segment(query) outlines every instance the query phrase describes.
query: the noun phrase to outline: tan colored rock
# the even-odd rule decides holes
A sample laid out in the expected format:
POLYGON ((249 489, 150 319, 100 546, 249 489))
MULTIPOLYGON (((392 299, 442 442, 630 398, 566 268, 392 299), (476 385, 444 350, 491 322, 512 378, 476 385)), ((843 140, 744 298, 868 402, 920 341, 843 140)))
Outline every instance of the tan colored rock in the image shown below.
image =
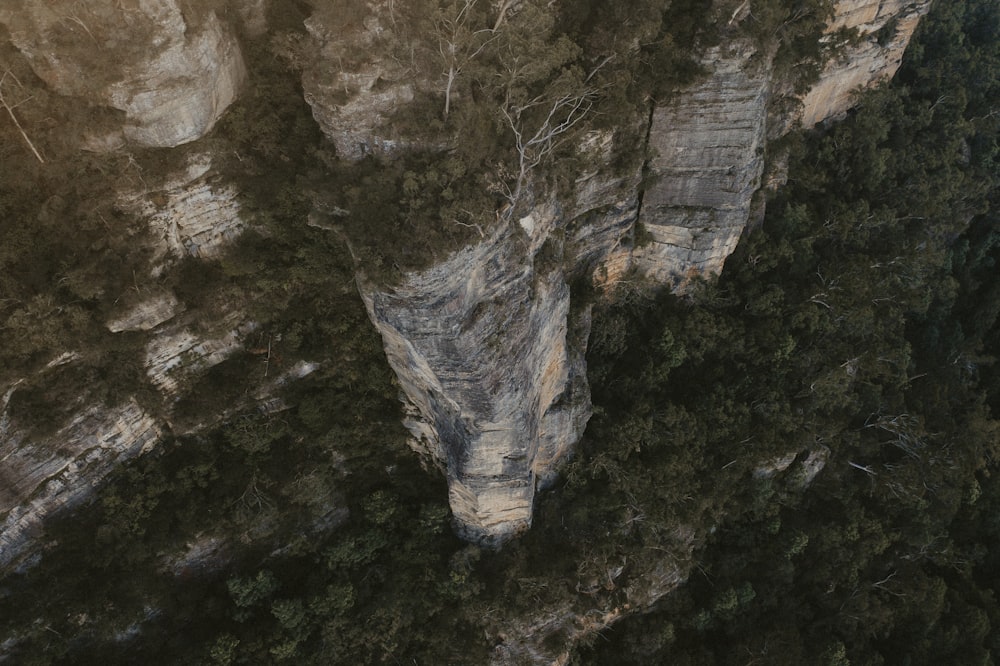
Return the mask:
POLYGON ((244 231, 245 223, 241 217, 237 191, 235 187, 220 180, 212 170, 210 157, 206 155, 195 155, 185 170, 163 184, 134 192, 121 194, 120 204, 147 220, 152 234, 158 242, 153 260, 154 266, 153 275, 158 276, 173 260, 186 256, 208 259, 218 257, 226 246, 244 231))
POLYGON ((858 30, 861 42, 847 48, 843 56, 828 64, 818 81, 804 97, 801 118, 802 126, 807 128, 825 120, 842 116, 854 103, 854 97, 858 90, 871 87, 892 77, 900 66, 903 54, 921 17, 929 10, 931 0, 841 0, 836 6, 834 19, 829 32, 844 28, 858 30))
MULTIPOLYGON (((52 89, 62 95, 82 98, 87 103, 112 107, 125 112, 122 137, 141 146, 168 147, 190 142, 206 134, 237 96, 247 77, 239 46, 229 28, 221 23, 215 13, 203 5, 182 4, 177 0, 122 0, 113 3, 106 0, 9 0, 0 6, 0 22, 8 27, 13 42, 26 57, 35 73, 52 89)), ((90 137, 88 145, 96 149, 115 149, 121 142, 114 137, 90 137)))
POLYGON ((768 70, 750 64, 755 51, 747 44, 735 43, 709 50, 702 63, 711 70, 707 79, 680 93, 665 106, 654 110, 649 142, 654 155, 649 168, 658 179, 644 194, 640 221, 652 242, 636 250, 634 256, 639 269, 656 283, 680 289, 692 275, 710 275, 720 272, 726 258, 735 248, 748 219, 752 197, 759 186, 764 163, 765 125, 770 85, 768 70))
MULTIPOLYGON (((536 484, 579 437, 591 411, 579 356, 566 348, 569 322, 569 290, 559 270, 541 271, 533 266, 533 253, 524 253, 524 229, 514 221, 479 244, 459 252, 429 270, 409 275, 403 284, 386 293, 366 286, 362 293, 372 319, 383 336, 387 356, 419 421, 407 423, 420 445, 442 462, 447 470, 451 506, 460 531, 470 539, 494 545, 529 527, 536 484)), ((538 228, 555 222, 540 211, 536 216, 538 228)))
POLYGON ((217 325, 224 333, 213 336, 197 335, 187 324, 179 324, 151 339, 146 348, 145 366, 147 375, 155 387, 168 396, 176 396, 191 378, 220 363, 243 347, 243 338, 256 328, 256 323, 243 321, 238 312, 217 325))

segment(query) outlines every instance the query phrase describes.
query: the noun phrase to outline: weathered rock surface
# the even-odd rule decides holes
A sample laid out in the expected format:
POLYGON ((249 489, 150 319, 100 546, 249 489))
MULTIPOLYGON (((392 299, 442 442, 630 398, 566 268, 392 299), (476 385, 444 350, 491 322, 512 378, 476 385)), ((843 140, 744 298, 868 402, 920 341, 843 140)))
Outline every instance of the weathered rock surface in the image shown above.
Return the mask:
POLYGON ((825 120, 841 116, 853 105, 853 97, 857 90, 870 87, 892 77, 900 66, 903 54, 920 19, 930 8, 931 0, 839 0, 835 10, 835 18, 829 29, 830 33, 843 28, 858 30, 860 41, 847 49, 843 55, 827 65, 820 79, 804 97, 801 118, 802 125, 807 128, 825 120))
POLYGON ((114 4, 103 0, 11 0, 0 5, 0 22, 7 26, 14 44, 27 58, 36 74, 55 92, 125 112, 125 121, 119 137, 91 137, 88 144, 97 149, 109 149, 128 141, 142 146, 167 147, 190 142, 206 134, 236 97, 247 76, 239 46, 229 27, 221 22, 211 8, 202 3, 182 3, 177 0, 123 0, 114 4))
MULTIPOLYGON (((400 286, 383 291, 363 282, 361 290, 371 318, 382 335, 388 359, 396 373, 408 403, 408 425, 419 449, 428 452, 446 468, 451 506, 459 531, 470 540, 498 544, 530 526, 534 491, 553 479, 559 462, 567 456, 582 433, 591 412, 584 357, 590 324, 589 307, 571 308, 569 282, 577 275, 593 271, 607 283, 620 273, 627 256, 636 209, 634 190, 638 174, 614 177, 597 169, 577 179, 577 196, 561 207, 551 203, 537 205, 522 218, 501 223, 488 237, 427 270, 409 274, 400 286)), ((608 155, 612 138, 591 136, 581 149, 608 155)))
POLYGON ((174 317, 182 307, 174 295, 169 292, 159 292, 141 302, 107 323, 107 327, 111 332, 134 331, 138 330, 147 331, 174 317))
POLYGON ((702 62, 710 71, 708 77, 653 113, 649 142, 654 155, 648 167, 657 180, 645 193, 640 220, 651 242, 634 253, 639 269, 656 282, 678 289, 692 275, 706 275, 720 272, 724 261, 735 248, 748 219, 752 197, 759 186, 763 168, 770 72, 766 68, 750 64, 755 51, 747 44, 738 42, 709 50, 702 62))
MULTIPOLYGON (((409 402, 410 430, 447 469, 452 507, 461 532, 468 538, 496 544, 530 524, 534 490, 570 451, 591 412, 583 358, 589 326, 587 313, 570 309, 567 284, 587 270, 597 287, 618 280, 633 264, 656 283, 681 290, 692 276, 718 273, 746 227, 764 167, 772 83, 769 59, 744 40, 736 39, 710 50, 702 58, 709 75, 652 112, 649 136, 651 185, 643 193, 640 217, 650 243, 633 250, 631 240, 639 173, 610 178, 600 168, 612 137, 595 131, 586 135, 581 151, 593 151, 594 170, 576 179, 576 203, 564 201, 538 206, 515 223, 503 223, 481 242, 424 271, 408 275, 401 286, 383 293, 368 285, 361 290, 409 402)), ((373 75, 363 86, 341 65, 307 72, 307 88, 317 120, 347 158, 380 151, 387 110, 410 98, 384 62, 354 65, 373 75), (328 71, 322 86, 317 71, 328 71)), ((925 3, 912 7, 901 2, 868 3, 844 1, 832 28, 867 26, 873 31, 898 15, 900 28, 889 51, 904 46, 925 3)), ((808 113, 825 118, 843 110, 841 97, 824 93, 830 84, 825 78, 807 100, 808 113)), ((375 2, 351 38, 373 45, 383 34, 375 2)), ((867 83, 894 72, 898 60, 869 61, 854 81, 867 83)), ((317 22, 310 28, 327 49, 316 61, 342 56, 345 46, 317 22)))
POLYGON ((209 259, 218 257, 224 247, 240 235, 247 226, 241 216, 237 190, 233 185, 223 182, 211 168, 211 159, 208 155, 200 154, 191 158, 187 168, 161 184, 147 187, 139 191, 121 193, 119 204, 145 220, 156 243, 153 260, 153 275, 158 276, 174 261, 185 256, 209 259))
MULTIPOLYGON (((529 527, 537 482, 580 436, 590 413, 583 368, 579 351, 568 349, 567 334, 570 328, 569 289, 560 270, 535 267, 534 259, 541 247, 513 222, 488 239, 419 274, 411 274, 402 285, 388 293, 362 288, 371 318, 381 332, 389 360, 414 411, 408 426, 421 445, 446 465, 451 506, 461 532, 470 539, 490 543, 499 542, 529 527)), ((546 236, 541 227, 557 223, 552 210, 536 213, 536 238, 546 236)))
POLYGON ((6 406, 16 386, 8 390, 0 405, 0 473, 0 568, 5 567, 21 555, 33 534, 39 529, 44 518, 58 510, 70 507, 88 497, 93 488, 116 466, 151 449, 160 440, 162 432, 156 421, 133 400, 113 408, 90 407, 81 412, 52 436, 37 439, 8 417, 6 406))
POLYGON ((243 338, 257 327, 254 323, 243 321, 241 315, 237 313, 215 324, 223 333, 209 336, 196 334, 191 327, 191 322, 183 322, 162 331, 150 341, 146 349, 145 365, 147 374, 152 384, 167 396, 176 396, 187 381, 224 360, 243 347, 243 338))
POLYGON ((313 109, 313 116, 326 136, 335 144, 338 156, 344 159, 357 160, 369 154, 389 154, 401 146, 400 140, 389 123, 390 115, 413 100, 416 81, 411 68, 395 56, 392 32, 386 24, 392 17, 392 3, 381 0, 367 0, 356 3, 353 13, 320 8, 305 23, 313 42, 314 53, 310 64, 303 73, 303 87, 306 100, 313 109))

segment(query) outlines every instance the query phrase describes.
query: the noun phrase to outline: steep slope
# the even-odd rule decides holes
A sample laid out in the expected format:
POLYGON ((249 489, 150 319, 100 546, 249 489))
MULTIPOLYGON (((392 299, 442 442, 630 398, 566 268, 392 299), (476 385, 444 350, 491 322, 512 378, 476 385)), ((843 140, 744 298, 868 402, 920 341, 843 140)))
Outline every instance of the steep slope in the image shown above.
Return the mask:
MULTIPOLYGON (((585 157, 612 187, 595 187, 581 174, 574 194, 559 194, 540 206, 513 200, 519 226, 506 208, 494 220, 474 220, 484 238, 427 270, 407 274, 400 286, 386 289, 362 280, 362 291, 374 323, 382 334, 390 364, 400 378, 416 448, 430 453, 446 470, 458 532, 483 543, 498 544, 529 525, 535 488, 553 475, 581 433, 591 412, 582 358, 587 336, 586 317, 571 318, 570 276, 593 275, 596 284, 620 278, 632 264, 654 283, 682 290, 689 277, 717 274, 745 229, 764 168, 769 121, 783 128, 792 124, 787 114, 772 118, 773 49, 740 35, 739 23, 757 21, 742 7, 727 12, 726 45, 711 47, 699 59, 707 74, 691 87, 677 90, 663 103, 655 105, 649 119, 623 118, 622 128, 647 126, 649 163, 635 159, 617 172, 585 157), (566 232, 586 219, 591 236, 583 253, 566 253, 566 232), (644 231, 642 247, 632 250, 632 231, 638 215, 644 231), (638 210, 638 184, 644 168, 647 181, 638 210)), ((306 72, 307 98, 322 129, 346 158, 357 159, 368 153, 388 155, 418 143, 388 121, 388 112, 435 85, 432 78, 402 76, 385 43, 389 7, 369 2, 344 32, 335 32, 329 14, 316 13, 309 23, 317 58, 306 72), (342 65, 351 44, 367 45, 377 53, 371 63, 356 59, 342 65)), ((815 122, 844 112, 849 96, 837 92, 890 77, 925 4, 840 3, 827 30, 860 27, 864 36, 861 45, 828 66, 818 84, 806 94, 804 116, 815 122), (879 41, 876 30, 894 21, 902 27, 891 41, 879 41)), ((516 186, 530 192, 545 190, 543 168, 516 186)))

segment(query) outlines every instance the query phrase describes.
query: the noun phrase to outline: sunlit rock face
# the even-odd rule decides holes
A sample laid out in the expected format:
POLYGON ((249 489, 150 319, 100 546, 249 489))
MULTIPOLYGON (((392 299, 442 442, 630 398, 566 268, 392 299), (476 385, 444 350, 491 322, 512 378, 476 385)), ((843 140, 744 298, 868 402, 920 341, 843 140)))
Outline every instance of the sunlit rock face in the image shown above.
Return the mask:
POLYGON ((829 29, 830 33, 842 29, 852 29, 858 32, 859 41, 846 49, 842 56, 829 63, 822 73, 820 79, 804 97, 800 123, 805 127, 810 127, 822 121, 840 116, 851 107, 857 90, 869 87, 892 77, 900 66, 903 54, 921 18, 930 8, 931 0, 841 0, 835 7, 835 18, 829 29))
POLYGON ((737 43, 711 49, 701 62, 711 72, 703 81, 677 95, 671 102, 654 110, 649 142, 653 156, 648 167, 656 179, 644 195, 640 220, 650 240, 634 253, 640 271, 658 283, 680 289, 691 276, 719 273, 726 258, 735 248, 748 219, 752 198, 759 186, 764 163, 767 109, 770 87, 770 71, 751 62, 755 50, 747 44, 737 43))
POLYGON ((36 75, 56 93, 81 99, 86 104, 110 107, 124 112, 124 124, 107 136, 89 136, 85 143, 94 149, 111 149, 128 143, 152 147, 170 147, 196 140, 207 133, 237 96, 247 77, 240 49, 230 27, 219 20, 210 2, 186 3, 175 0, 9 0, 0 7, 0 22, 8 28, 12 41, 29 62, 36 75))
POLYGON ((146 221, 155 243, 153 250, 154 275, 159 275, 176 260, 188 256, 204 259, 218 258, 225 248, 244 231, 246 225, 241 215, 238 190, 231 184, 226 182, 213 170, 211 157, 207 154, 196 154, 190 158, 186 168, 169 176, 158 184, 149 184, 140 190, 121 192, 119 204, 146 221))
MULTIPOLYGON (((634 266, 654 283, 682 292, 692 277, 718 274, 746 228, 762 180, 774 75, 768 56, 746 40, 734 39, 711 49, 701 58, 708 75, 652 111, 648 134, 647 188, 639 195, 639 169, 612 177, 607 173, 609 134, 587 132, 580 151, 592 151, 592 171, 578 175, 573 196, 561 195, 492 226, 483 239, 428 269, 407 274, 399 286, 383 290, 362 281, 362 293, 407 400, 410 427, 422 451, 429 452, 446 470, 458 532, 481 543, 498 544, 530 525, 534 491, 555 473, 582 433, 590 411, 583 356, 589 331, 589 311, 572 304, 567 285, 585 273, 599 290, 618 281, 634 266), (637 216, 643 227, 642 247, 633 247, 633 229, 637 216)), ((305 77, 306 94, 318 122, 343 157, 354 159, 370 153, 388 155, 401 148, 388 123, 388 111, 408 101, 419 82, 399 76, 394 63, 375 54, 366 62, 341 62, 347 44, 370 44, 384 50, 386 7, 370 1, 346 33, 335 34, 327 17, 315 16, 309 30, 322 48, 305 77)), ((911 34, 911 6, 888 2, 875 7, 844 2, 831 28, 884 23, 896 15, 901 27, 893 42, 901 49, 911 34)), ((826 78, 807 97, 806 110, 819 118, 842 112, 842 97, 825 97, 826 78)), ((864 64, 863 84, 891 75, 898 61, 864 64)), ((791 123, 782 117, 777 131, 791 123)))
POLYGON ((594 170, 578 175, 575 195, 560 203, 553 196, 510 219, 499 218, 490 234, 428 269, 407 274, 399 285, 383 289, 360 279, 361 291, 371 318, 382 335, 389 363, 398 376, 409 414, 407 423, 418 449, 431 455, 446 471, 451 505, 459 534, 488 546, 499 544, 530 526, 535 491, 550 483, 580 437, 592 411, 584 355, 590 328, 590 305, 573 303, 569 284, 579 277, 593 276, 595 283, 607 287, 621 277, 628 260, 635 217, 638 170, 617 174, 604 167, 615 142, 611 133, 588 134, 580 150, 598 158, 594 170))

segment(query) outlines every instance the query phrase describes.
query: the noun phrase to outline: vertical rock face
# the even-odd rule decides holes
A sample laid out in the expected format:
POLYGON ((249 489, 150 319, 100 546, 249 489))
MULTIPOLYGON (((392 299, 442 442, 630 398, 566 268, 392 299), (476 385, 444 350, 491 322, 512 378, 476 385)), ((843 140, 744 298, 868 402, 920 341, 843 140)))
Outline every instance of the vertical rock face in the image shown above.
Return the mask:
MULTIPOLYGON (((501 222, 489 236, 429 269, 408 275, 400 286, 383 290, 362 282, 361 291, 372 320, 382 335, 388 359, 398 377, 410 412, 407 424, 419 449, 432 455, 446 469, 451 505, 459 531, 469 539, 495 546, 530 525, 535 490, 553 480, 557 466, 577 442, 592 412, 584 356, 590 326, 589 307, 571 304, 569 282, 589 271, 606 283, 617 278, 627 260, 635 214, 638 174, 611 175, 599 167, 577 178, 576 195, 563 204, 541 203, 520 219, 501 222)), ((593 164, 605 164, 614 142, 611 134, 590 133, 580 150, 598 158, 593 164)))
POLYGON ((480 542, 496 544, 530 526, 534 491, 580 436, 591 412, 580 340, 585 340, 590 326, 586 313, 570 314, 569 288, 561 267, 562 249, 545 239, 561 221, 557 210, 547 205, 537 209, 519 223, 513 221, 482 242, 421 273, 409 275, 403 284, 390 291, 361 288, 370 316, 382 334, 388 358, 412 409, 408 426, 420 445, 446 466, 452 510, 462 535, 480 542))
POLYGON ((115 3, 102 0, 13 0, 0 6, 0 22, 7 26, 14 44, 25 55, 38 77, 59 94, 81 98, 87 103, 116 108, 126 113, 121 135, 89 137, 92 148, 113 147, 125 140, 144 146, 167 147, 190 142, 206 134, 236 97, 247 76, 239 47, 231 32, 204 3, 181 3, 176 0, 125 0, 115 3))
POLYGON ((634 253, 639 268, 657 283, 679 288, 689 275, 719 273, 726 257, 733 251, 746 224, 753 195, 758 188, 764 163, 765 129, 770 83, 767 68, 750 65, 754 50, 747 44, 738 43, 709 50, 702 63, 711 72, 704 81, 677 95, 672 102, 653 111, 649 142, 654 155, 648 167, 657 181, 645 192, 640 220, 649 236, 650 243, 634 253))
MULTIPOLYGON (((772 82, 769 59, 739 38, 705 53, 702 62, 709 75, 652 112, 649 136, 651 185, 644 192, 639 216, 647 241, 640 249, 631 247, 639 173, 615 180, 597 169, 576 179, 576 203, 557 200, 491 232, 486 239, 427 270, 410 274, 398 288, 380 291, 370 285, 361 287, 371 318, 382 334, 389 361, 399 378, 410 410, 409 426, 419 443, 446 467, 453 511, 461 533, 472 540, 496 544, 530 525, 535 487, 551 477, 580 435, 591 412, 583 358, 589 326, 587 311, 571 307, 567 283, 589 270, 596 286, 616 281, 633 264, 656 283, 682 290, 689 277, 718 273, 745 229, 763 173, 772 82)), ((317 65, 305 78, 315 116, 343 156, 356 157, 396 146, 385 134, 385 110, 409 98, 406 85, 377 62, 362 81, 338 62, 323 79, 317 65)), ((899 55, 926 3, 842 1, 832 29, 862 26, 882 60, 859 51, 831 67, 805 101, 808 118, 826 118, 847 108, 838 86, 866 85, 895 71, 899 55), (874 33, 896 17, 897 34, 874 33)), ((319 31, 319 22, 310 29, 329 47, 317 62, 343 52, 344 44, 319 31)), ((599 155, 610 139, 595 132, 587 135, 583 147, 599 155)), ((381 32, 378 21, 370 16, 359 35, 374 41, 381 32)))
POLYGON ((841 0, 836 7, 834 20, 828 32, 844 29, 857 29, 859 41, 848 48, 843 55, 827 65, 819 81, 804 98, 801 119, 802 125, 808 128, 829 118, 840 116, 852 106, 854 93, 860 88, 869 87, 892 77, 900 65, 904 51, 920 19, 930 9, 930 0, 841 0))

